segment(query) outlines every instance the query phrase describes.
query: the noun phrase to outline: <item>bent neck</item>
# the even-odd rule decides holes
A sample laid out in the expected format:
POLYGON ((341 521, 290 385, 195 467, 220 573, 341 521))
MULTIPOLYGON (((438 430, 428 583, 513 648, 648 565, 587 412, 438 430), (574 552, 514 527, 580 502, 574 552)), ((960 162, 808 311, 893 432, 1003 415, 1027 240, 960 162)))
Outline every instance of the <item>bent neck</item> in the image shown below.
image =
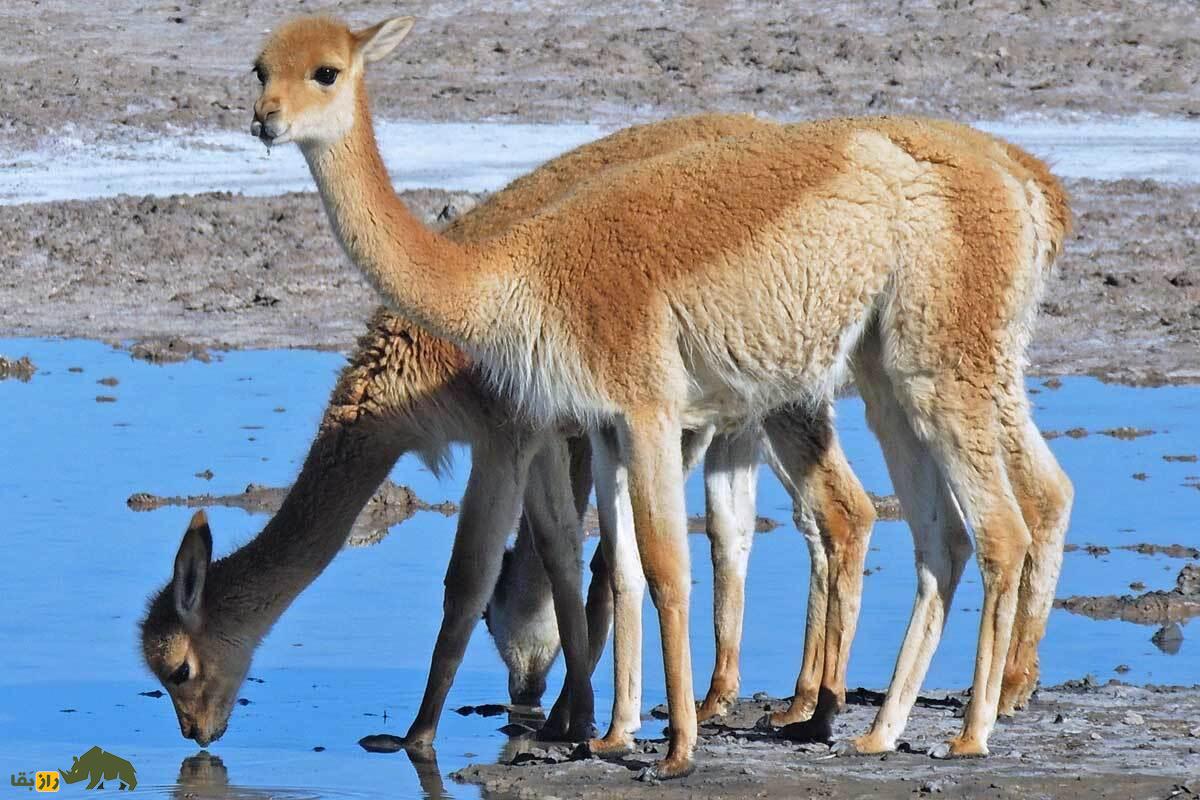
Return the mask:
POLYGON ((245 641, 259 641, 301 592, 321 574, 345 543, 355 520, 403 452, 402 442, 382 429, 362 430, 326 417, 296 481, 277 512, 257 537, 214 565, 211 579, 217 607, 208 609, 213 618, 239 627, 230 633, 245 641))
POLYGON ((348 134, 335 144, 301 146, 337 237, 349 257, 393 308, 425 329, 468 350, 478 349, 494 332, 494 317, 510 276, 474 248, 460 246, 427 229, 396 196, 375 138, 364 85, 360 82, 356 89, 354 122, 348 134))

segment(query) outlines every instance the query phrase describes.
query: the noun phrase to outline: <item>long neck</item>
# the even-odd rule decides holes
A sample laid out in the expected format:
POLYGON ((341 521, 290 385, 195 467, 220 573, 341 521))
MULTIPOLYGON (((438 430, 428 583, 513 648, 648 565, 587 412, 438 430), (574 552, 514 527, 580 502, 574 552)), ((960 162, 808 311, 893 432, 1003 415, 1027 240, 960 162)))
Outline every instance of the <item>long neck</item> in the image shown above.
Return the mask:
POLYGON ((375 138, 364 84, 356 87, 354 120, 348 135, 332 145, 310 145, 302 148, 336 234, 351 260, 395 309, 430 332, 473 352, 496 334, 494 317, 504 297, 508 296, 512 272, 483 257, 477 249, 457 245, 427 229, 395 194, 375 138))
POLYGON ((375 426, 341 422, 333 415, 327 415, 309 452, 301 472, 277 513, 256 538, 215 565, 210 579, 219 608, 211 609, 215 617, 238 628, 230 633, 247 640, 260 640, 296 597, 320 575, 343 546, 358 515, 405 449, 400 439, 375 426))

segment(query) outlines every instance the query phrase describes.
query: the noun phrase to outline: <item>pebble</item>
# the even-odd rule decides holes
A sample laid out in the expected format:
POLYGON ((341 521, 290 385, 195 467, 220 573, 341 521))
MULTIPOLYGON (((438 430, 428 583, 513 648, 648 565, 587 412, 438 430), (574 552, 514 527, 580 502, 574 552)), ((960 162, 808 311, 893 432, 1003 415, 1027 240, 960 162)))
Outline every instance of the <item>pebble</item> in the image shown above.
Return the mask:
POLYGON ((1101 735, 1096 732, 1092 732, 1088 735, 1090 739, 1096 741, 1101 741, 1102 739, 1101 735))
POLYGON ((926 794, 933 793, 942 793, 944 785, 942 781, 938 780, 930 780, 925 782, 920 786, 919 791, 926 794))
POLYGON ((929 749, 929 756, 934 759, 946 759, 950 757, 950 747, 948 743, 942 742, 929 749))
POLYGON ((1188 730, 1188 736, 1195 738, 1200 738, 1200 725, 1193 727, 1188 730))
POLYGON ((1132 711, 1128 711, 1122 719, 1122 722, 1127 725, 1135 726, 1144 725, 1145 721, 1144 717, 1136 712, 1132 711))

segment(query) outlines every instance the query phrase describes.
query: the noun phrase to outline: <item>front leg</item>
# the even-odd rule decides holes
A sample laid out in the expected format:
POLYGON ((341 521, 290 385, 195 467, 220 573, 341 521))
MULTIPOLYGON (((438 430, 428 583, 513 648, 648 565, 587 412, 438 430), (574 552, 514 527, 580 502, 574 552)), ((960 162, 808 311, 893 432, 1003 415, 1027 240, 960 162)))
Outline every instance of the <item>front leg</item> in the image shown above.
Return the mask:
POLYGON ((630 415, 620 431, 622 459, 629 467, 629 488, 638 550, 651 596, 659 615, 670 723, 669 746, 666 758, 647 770, 646 778, 665 779, 685 776, 693 770, 692 756, 697 737, 696 710, 692 682, 688 623, 690 592, 690 570, 683 485, 679 421, 664 407, 652 407, 630 415))
POLYGON ((472 632, 493 592, 499 573, 507 536, 517 520, 531 452, 537 443, 505 441, 477 443, 472 452, 472 468, 461 507, 455 541, 445 580, 444 617, 433 654, 424 696, 417 716, 405 737, 406 746, 418 750, 430 747, 435 737, 442 709, 472 632))

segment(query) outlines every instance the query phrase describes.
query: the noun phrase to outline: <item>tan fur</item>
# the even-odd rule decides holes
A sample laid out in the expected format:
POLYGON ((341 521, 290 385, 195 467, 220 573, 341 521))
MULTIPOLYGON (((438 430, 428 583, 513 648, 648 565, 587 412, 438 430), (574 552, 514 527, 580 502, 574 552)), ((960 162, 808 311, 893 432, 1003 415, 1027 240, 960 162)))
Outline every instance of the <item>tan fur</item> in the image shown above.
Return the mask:
MULTIPOLYGON (((290 601, 321 571, 332 549, 341 546, 357 511, 402 452, 415 452, 436 469, 452 442, 491 442, 512 413, 482 382, 461 350, 383 309, 375 314, 348 365, 339 378, 305 467, 277 516, 260 539, 219 562, 208 575, 207 597, 240 601, 209 617, 207 631, 191 634, 181 631, 166 588, 155 601, 142 629, 146 660, 175 700, 182 729, 206 742, 221 735, 256 643, 290 601), (190 652, 197 667, 186 690, 165 681, 190 652), (295 543, 295 564, 271 556, 271 543, 283 535, 295 543)), ((608 168, 701 141, 710 141, 768 125, 747 116, 718 115, 673 120, 625 130, 566 154, 520 180, 450 226, 445 235, 461 241, 502 232, 517 219, 566 193, 581 179, 608 168)), ((559 645, 550 588, 526 520, 521 525, 508 576, 496 590, 519 595, 524 605, 507 611, 528 639, 503 642, 502 651, 512 676, 523 680, 513 686, 515 699, 541 684, 559 645), (553 637, 529 629, 550 623, 553 637)), ((717 632, 721 665, 714 674, 707 713, 719 713, 736 694, 738 633, 717 632)), ((741 588, 726 587, 728 569, 717 568, 719 609, 735 602, 740 627, 741 588)), ((588 630, 607 631, 607 614, 597 591, 588 612, 597 616, 588 630)), ((588 647, 593 666, 603 646, 602 632, 588 647)), ((526 498, 532 503, 540 490, 532 484, 526 498)), ((504 597, 498 594, 492 605, 504 606, 504 597)))
MULTIPOLYGON (((971 706, 951 752, 982 755, 996 714, 1026 553, 1032 540, 1009 481, 999 418, 1028 414, 1019 378, 1049 230, 1024 185, 987 158, 920 120, 872 122, 841 120, 797 126, 692 147, 607 173, 502 235, 473 247, 458 246, 425 230, 394 196, 375 144, 362 81, 362 47, 381 57, 373 38, 331 34, 329 21, 301 20, 275 32, 260 59, 271 76, 256 107, 256 127, 264 138, 297 141, 310 165, 336 232, 351 258, 401 312, 478 356, 489 377, 535 418, 617 425, 620 461, 628 471, 638 548, 660 618, 671 720, 671 749, 653 773, 666 778, 689 772, 695 736, 687 631, 688 584, 677 439, 683 426, 740 421, 793 402, 824 402, 844 378, 852 354, 879 341, 879 370, 856 372, 861 384, 885 380, 919 449, 937 464, 975 536, 986 590, 971 706), (348 64, 340 87, 314 95, 307 73, 327 60, 348 64), (295 53, 310 53, 313 40, 325 48, 300 70, 287 61, 295 53)), ((882 440, 899 434, 877 425, 882 440)))

